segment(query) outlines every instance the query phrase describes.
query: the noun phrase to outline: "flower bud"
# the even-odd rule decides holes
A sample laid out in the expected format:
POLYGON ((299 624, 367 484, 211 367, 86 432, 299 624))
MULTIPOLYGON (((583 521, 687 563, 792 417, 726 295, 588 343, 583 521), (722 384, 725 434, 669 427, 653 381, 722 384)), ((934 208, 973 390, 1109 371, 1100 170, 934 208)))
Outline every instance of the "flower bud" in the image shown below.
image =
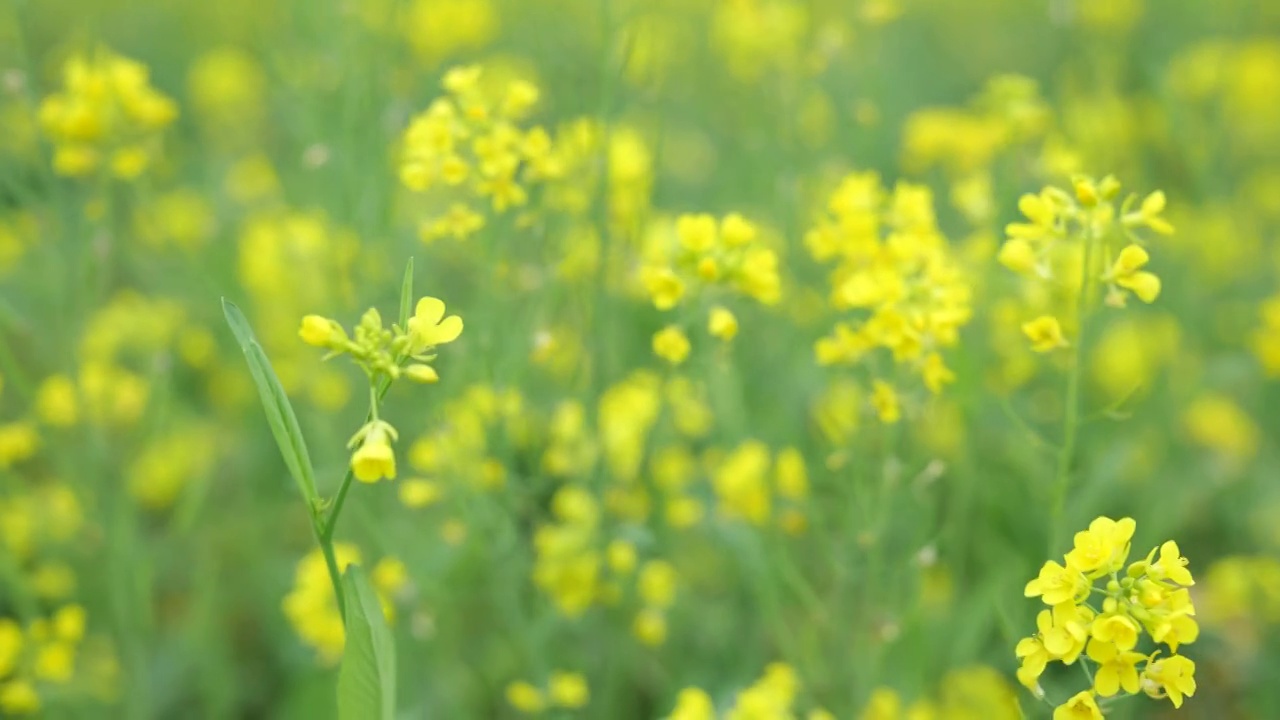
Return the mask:
POLYGON ((435 369, 428 365, 424 364, 414 364, 404 368, 404 375, 416 382, 427 384, 433 384, 439 381, 439 376, 435 369))
POLYGON ((344 330, 334 321, 319 315, 308 315, 303 318, 299 333, 299 337, 307 344, 318 347, 329 348, 346 339, 344 330))

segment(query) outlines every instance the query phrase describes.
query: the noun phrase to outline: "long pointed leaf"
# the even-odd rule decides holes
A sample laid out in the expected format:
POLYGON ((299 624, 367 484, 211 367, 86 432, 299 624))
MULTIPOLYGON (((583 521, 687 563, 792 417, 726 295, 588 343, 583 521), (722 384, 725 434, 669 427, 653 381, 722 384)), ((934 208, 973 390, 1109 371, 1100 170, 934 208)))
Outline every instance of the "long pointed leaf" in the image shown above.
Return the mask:
POLYGON ((396 669, 394 640, 386 623, 379 599, 361 568, 353 564, 348 566, 343 577, 344 595, 346 599, 346 642, 338 682, 338 720, 393 720, 395 715, 396 669))
POLYGON ((402 329, 407 330, 408 324, 408 320, 412 312, 413 302, 413 288, 414 262, 412 256, 408 260, 403 278, 401 292, 399 312, 399 325, 402 329))
POLYGON ((236 305, 223 299, 224 316, 240 347, 245 356, 273 435, 288 469, 307 502, 314 507, 319 500, 313 468, 296 415, 268 359, 257 341, 247 320, 236 305))

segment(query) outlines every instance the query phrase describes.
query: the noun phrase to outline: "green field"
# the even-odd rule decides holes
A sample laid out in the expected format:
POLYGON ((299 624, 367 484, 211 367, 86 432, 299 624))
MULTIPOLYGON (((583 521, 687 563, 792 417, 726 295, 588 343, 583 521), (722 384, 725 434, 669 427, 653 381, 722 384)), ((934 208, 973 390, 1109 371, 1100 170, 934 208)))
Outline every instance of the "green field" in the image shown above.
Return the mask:
POLYGON ((1280 3, 1253 0, 737 0, 4 0, 0 8, 0 717, 121 718, 764 720, 1245 719, 1280 718, 1280 3))

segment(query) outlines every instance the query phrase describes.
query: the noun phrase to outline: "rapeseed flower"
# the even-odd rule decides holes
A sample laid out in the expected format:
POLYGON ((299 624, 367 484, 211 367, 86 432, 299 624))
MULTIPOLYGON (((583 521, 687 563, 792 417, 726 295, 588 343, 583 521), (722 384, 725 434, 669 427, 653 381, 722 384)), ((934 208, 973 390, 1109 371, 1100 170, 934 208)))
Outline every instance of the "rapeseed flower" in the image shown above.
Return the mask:
POLYGON ((54 146, 53 168, 57 174, 83 178, 105 169, 112 177, 130 181, 144 173, 158 155, 162 131, 177 118, 178 110, 175 102, 151 86, 147 67, 102 47, 91 53, 71 56, 63 67, 63 90, 44 98, 39 109, 39 123, 54 146))
POLYGON ((1026 585, 1026 596, 1039 598, 1052 608, 1041 611, 1037 618, 1037 634, 1019 642, 1014 652, 1020 660, 1018 680, 1042 698, 1044 693, 1037 680, 1050 662, 1057 661, 1069 666, 1077 661, 1097 666, 1088 674, 1092 685, 1056 708, 1055 718, 1102 718, 1095 696, 1133 695, 1141 691, 1157 699, 1167 697, 1178 707, 1183 697, 1194 693, 1194 663, 1176 654, 1158 661, 1159 649, 1149 654, 1136 649, 1144 636, 1176 653, 1180 646, 1196 641, 1199 629, 1193 618, 1195 610, 1186 588, 1195 583, 1176 543, 1171 540, 1154 549, 1143 559, 1126 565, 1136 524, 1131 518, 1098 517, 1086 530, 1077 533, 1062 565, 1049 560, 1042 568, 1039 577, 1026 585), (1103 595, 1099 611, 1094 604, 1093 593, 1103 595))

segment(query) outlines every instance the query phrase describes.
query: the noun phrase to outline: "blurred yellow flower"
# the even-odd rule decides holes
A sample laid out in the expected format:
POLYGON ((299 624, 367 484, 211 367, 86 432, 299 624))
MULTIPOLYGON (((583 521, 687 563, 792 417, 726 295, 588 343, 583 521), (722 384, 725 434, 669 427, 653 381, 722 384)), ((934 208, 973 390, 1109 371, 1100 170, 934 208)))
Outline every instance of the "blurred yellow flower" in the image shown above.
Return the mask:
POLYGON ((679 327, 672 325, 664 328, 653 336, 652 347, 654 354, 665 360, 672 365, 678 365, 684 362, 690 353, 692 347, 687 337, 679 327))
POLYGON ((1042 316, 1022 324, 1022 331, 1032 343, 1032 350, 1042 353, 1049 352, 1070 345, 1065 338, 1060 324, 1056 317, 1050 316, 1042 316))

